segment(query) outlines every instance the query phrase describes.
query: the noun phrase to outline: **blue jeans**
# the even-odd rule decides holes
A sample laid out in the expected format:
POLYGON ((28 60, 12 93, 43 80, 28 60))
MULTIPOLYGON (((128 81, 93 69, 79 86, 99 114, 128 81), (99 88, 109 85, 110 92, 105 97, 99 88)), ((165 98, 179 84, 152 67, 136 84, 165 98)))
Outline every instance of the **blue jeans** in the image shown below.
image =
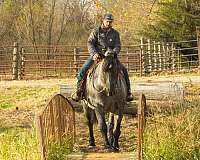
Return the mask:
MULTIPOLYGON (((86 73, 90 67, 92 65, 94 61, 93 62, 91 55, 86 61, 83 66, 80 70, 77 76, 77 81, 78 79, 77 83, 77 87, 80 87, 80 83, 81 81, 84 77, 86 73)), ((130 92, 130 82, 128 72, 124 65, 120 63, 121 64, 121 68, 124 74, 124 76, 127 86, 128 92, 130 92)))
POLYGON ((125 80, 127 85, 127 90, 129 94, 131 92, 130 83, 128 72, 126 68, 123 64, 121 64, 121 68, 123 72, 125 80))
POLYGON ((81 81, 84 77, 86 73, 90 67, 93 63, 95 61, 93 61, 91 56, 89 57, 88 58, 80 70, 77 76, 77 81, 78 79, 77 84, 77 86, 79 86, 81 81))

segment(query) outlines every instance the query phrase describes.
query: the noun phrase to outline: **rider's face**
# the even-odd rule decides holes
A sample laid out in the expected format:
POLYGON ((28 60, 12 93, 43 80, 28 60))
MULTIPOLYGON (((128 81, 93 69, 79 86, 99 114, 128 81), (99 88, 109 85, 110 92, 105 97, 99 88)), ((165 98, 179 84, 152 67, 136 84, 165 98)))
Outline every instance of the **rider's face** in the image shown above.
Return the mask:
POLYGON ((104 20, 103 21, 103 26, 106 28, 111 28, 112 26, 112 22, 114 21, 104 20))

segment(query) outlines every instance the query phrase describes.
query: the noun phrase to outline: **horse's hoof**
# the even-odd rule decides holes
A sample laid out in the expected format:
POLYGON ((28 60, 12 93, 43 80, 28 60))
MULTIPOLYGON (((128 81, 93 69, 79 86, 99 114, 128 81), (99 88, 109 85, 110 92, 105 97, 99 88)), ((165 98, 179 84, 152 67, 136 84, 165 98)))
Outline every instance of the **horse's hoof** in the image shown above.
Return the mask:
POLYGON ((119 148, 115 147, 112 147, 113 152, 119 152, 119 148))
POLYGON ((90 145, 89 144, 88 149, 92 150, 96 149, 96 146, 90 145))
POLYGON ((108 145, 104 146, 105 153, 106 152, 112 152, 112 147, 109 145, 108 145))
POLYGON ((105 148, 105 152, 108 153, 113 152, 112 148, 105 148))

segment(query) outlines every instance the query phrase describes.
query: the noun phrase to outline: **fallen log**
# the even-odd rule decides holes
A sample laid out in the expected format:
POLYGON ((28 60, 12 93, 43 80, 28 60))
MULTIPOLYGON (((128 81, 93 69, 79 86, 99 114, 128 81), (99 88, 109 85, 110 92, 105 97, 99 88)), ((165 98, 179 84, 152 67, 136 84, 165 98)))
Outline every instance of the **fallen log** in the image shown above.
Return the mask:
MULTIPOLYGON (((144 94, 147 100, 164 101, 182 101, 184 97, 184 88, 181 82, 177 83, 169 81, 147 81, 145 82, 133 82, 131 83, 132 91, 134 97, 134 101, 127 103, 124 113, 126 114, 135 115, 137 114, 138 99, 140 94, 144 94)), ((69 99, 77 112, 82 111, 82 108, 81 103, 73 102, 70 97, 71 97, 71 95, 75 90, 76 86, 75 85, 61 84, 60 87, 60 94, 64 95, 65 97, 69 99)))
POLYGON ((131 83, 131 85, 134 96, 138 97, 140 93, 143 93, 145 96, 147 100, 151 100, 168 101, 182 101, 184 98, 184 88, 182 83, 181 82, 163 81, 146 81, 142 82, 137 82, 131 83))
MULTIPOLYGON (((61 91, 60 94, 61 94, 69 100, 70 100, 70 101, 74 108, 76 112, 83 112, 83 110, 82 106, 80 102, 75 102, 71 99, 71 95, 70 93, 74 92, 74 89, 73 91, 71 90, 72 92, 68 92, 66 93, 65 91, 65 93, 61 91)), ((136 102, 137 101, 133 101, 128 103, 127 104, 125 107, 124 114, 135 115, 137 114, 137 106, 138 106, 136 102)))

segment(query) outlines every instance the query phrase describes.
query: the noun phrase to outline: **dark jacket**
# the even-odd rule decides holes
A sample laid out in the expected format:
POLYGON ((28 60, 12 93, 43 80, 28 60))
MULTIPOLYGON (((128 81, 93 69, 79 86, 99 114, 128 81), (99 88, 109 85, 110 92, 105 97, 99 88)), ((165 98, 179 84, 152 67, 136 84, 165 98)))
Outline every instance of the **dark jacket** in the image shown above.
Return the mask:
POLYGON ((120 37, 119 34, 115 29, 111 28, 106 30, 107 29, 103 29, 100 25, 100 27, 95 28, 91 33, 88 39, 88 43, 87 43, 89 54, 92 56, 95 54, 93 53, 104 54, 106 50, 110 50, 111 48, 117 55, 120 51, 121 47, 120 37))

